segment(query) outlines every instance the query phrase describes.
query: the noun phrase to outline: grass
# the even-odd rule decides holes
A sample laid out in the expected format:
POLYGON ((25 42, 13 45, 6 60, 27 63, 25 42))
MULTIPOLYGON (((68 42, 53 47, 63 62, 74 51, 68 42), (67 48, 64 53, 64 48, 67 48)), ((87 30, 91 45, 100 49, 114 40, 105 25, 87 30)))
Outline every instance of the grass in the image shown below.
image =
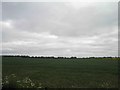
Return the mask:
MULTIPOLYGON (((117 58, 104 58, 80 59, 51 59, 31 58, 13 57, 3 57, 2 60, 3 78, 3 82, 5 82, 6 75, 8 77, 9 77, 8 81, 12 79, 11 75, 15 75, 16 77, 16 79, 14 79, 14 85, 18 81, 22 82, 23 86, 25 85, 24 80, 24 79, 28 78, 36 85, 34 85, 36 88, 40 86, 40 87, 45 88, 45 87, 50 88, 117 88, 118 86, 118 62, 117 58), (37 84, 40 83, 40 85, 37 84)), ((16 86, 20 87, 19 85, 16 86)), ((27 85, 30 87, 32 86, 27 85)), ((22 86, 21 87, 22 89, 22 86)))

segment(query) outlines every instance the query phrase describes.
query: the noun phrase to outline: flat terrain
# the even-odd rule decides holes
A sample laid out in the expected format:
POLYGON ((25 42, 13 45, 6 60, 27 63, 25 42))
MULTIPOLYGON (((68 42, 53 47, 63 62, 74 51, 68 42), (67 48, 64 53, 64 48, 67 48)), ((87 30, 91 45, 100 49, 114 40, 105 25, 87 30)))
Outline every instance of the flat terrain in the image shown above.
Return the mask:
POLYGON ((3 57, 2 61, 3 77, 3 81, 5 84, 10 84, 12 85, 17 83, 20 84, 18 87, 22 86, 22 82, 24 87, 25 83, 29 83, 30 82, 34 84, 28 85, 28 86, 32 87, 36 87, 59 88, 101 88, 112 88, 117 87, 118 83, 118 60, 115 58, 100 58, 94 59, 96 58, 86 59, 50 59, 32 58, 14 57, 3 57), (5 82, 5 80, 8 80, 8 82, 5 82), (27 82, 24 81, 26 80, 27 82), (38 84, 40 85, 35 85, 38 84))

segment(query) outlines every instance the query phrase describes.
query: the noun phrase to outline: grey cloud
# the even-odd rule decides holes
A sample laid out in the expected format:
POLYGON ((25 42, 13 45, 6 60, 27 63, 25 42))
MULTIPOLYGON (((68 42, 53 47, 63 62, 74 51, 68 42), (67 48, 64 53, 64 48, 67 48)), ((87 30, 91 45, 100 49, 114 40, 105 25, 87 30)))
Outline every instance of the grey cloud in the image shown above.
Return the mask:
POLYGON ((50 3, 52 2, 44 3, 16 3, 10 2, 12 3, 3 3, 2 8, 3 6, 3 21, 1 22, 0 23, 3 27, 2 33, 3 39, 3 54, 19 54, 40 55, 45 55, 66 56, 76 56, 80 57, 85 56, 116 56, 118 52, 117 53, 118 45, 118 40, 117 33, 118 35, 117 24, 117 3, 93 3, 93 5, 85 7, 81 7, 77 9, 72 6, 68 5, 66 4, 68 3, 50 3))
POLYGON ((92 6, 88 7, 81 8, 78 10, 71 8, 70 6, 68 7, 63 3, 10 3, 12 4, 7 3, 3 3, 3 19, 11 19, 15 20, 15 26, 21 30, 26 30, 34 32, 44 32, 44 31, 53 33, 60 36, 75 36, 86 35, 86 33, 92 35, 97 33, 101 33, 104 30, 98 30, 98 28, 102 28, 101 29, 112 26, 117 25, 117 3, 98 3, 92 6))

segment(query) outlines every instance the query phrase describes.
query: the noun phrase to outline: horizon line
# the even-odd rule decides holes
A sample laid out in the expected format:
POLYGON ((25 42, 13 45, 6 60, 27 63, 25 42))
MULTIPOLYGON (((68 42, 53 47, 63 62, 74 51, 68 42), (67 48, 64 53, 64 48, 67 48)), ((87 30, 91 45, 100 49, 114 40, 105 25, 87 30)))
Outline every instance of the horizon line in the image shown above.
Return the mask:
POLYGON ((1 56, 13 56, 18 57, 16 56, 21 57, 28 57, 41 58, 46 58, 44 57, 53 58, 59 58, 57 57, 64 58, 120 58, 120 56, 85 56, 81 57, 75 56, 59 56, 49 55, 47 56, 43 55, 37 56, 39 55, 0 55, 1 56))

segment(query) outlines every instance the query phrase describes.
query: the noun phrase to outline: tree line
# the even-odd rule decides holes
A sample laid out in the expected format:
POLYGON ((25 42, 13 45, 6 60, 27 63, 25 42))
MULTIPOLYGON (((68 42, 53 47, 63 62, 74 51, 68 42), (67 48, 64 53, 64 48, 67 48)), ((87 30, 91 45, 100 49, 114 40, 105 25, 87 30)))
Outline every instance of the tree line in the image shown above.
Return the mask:
POLYGON ((48 56, 36 56, 22 55, 2 55, 2 57, 16 57, 29 58, 40 58, 53 59, 77 59, 81 58, 85 59, 89 59, 102 58, 120 58, 118 57, 77 57, 73 56, 69 57, 62 57, 48 56))

